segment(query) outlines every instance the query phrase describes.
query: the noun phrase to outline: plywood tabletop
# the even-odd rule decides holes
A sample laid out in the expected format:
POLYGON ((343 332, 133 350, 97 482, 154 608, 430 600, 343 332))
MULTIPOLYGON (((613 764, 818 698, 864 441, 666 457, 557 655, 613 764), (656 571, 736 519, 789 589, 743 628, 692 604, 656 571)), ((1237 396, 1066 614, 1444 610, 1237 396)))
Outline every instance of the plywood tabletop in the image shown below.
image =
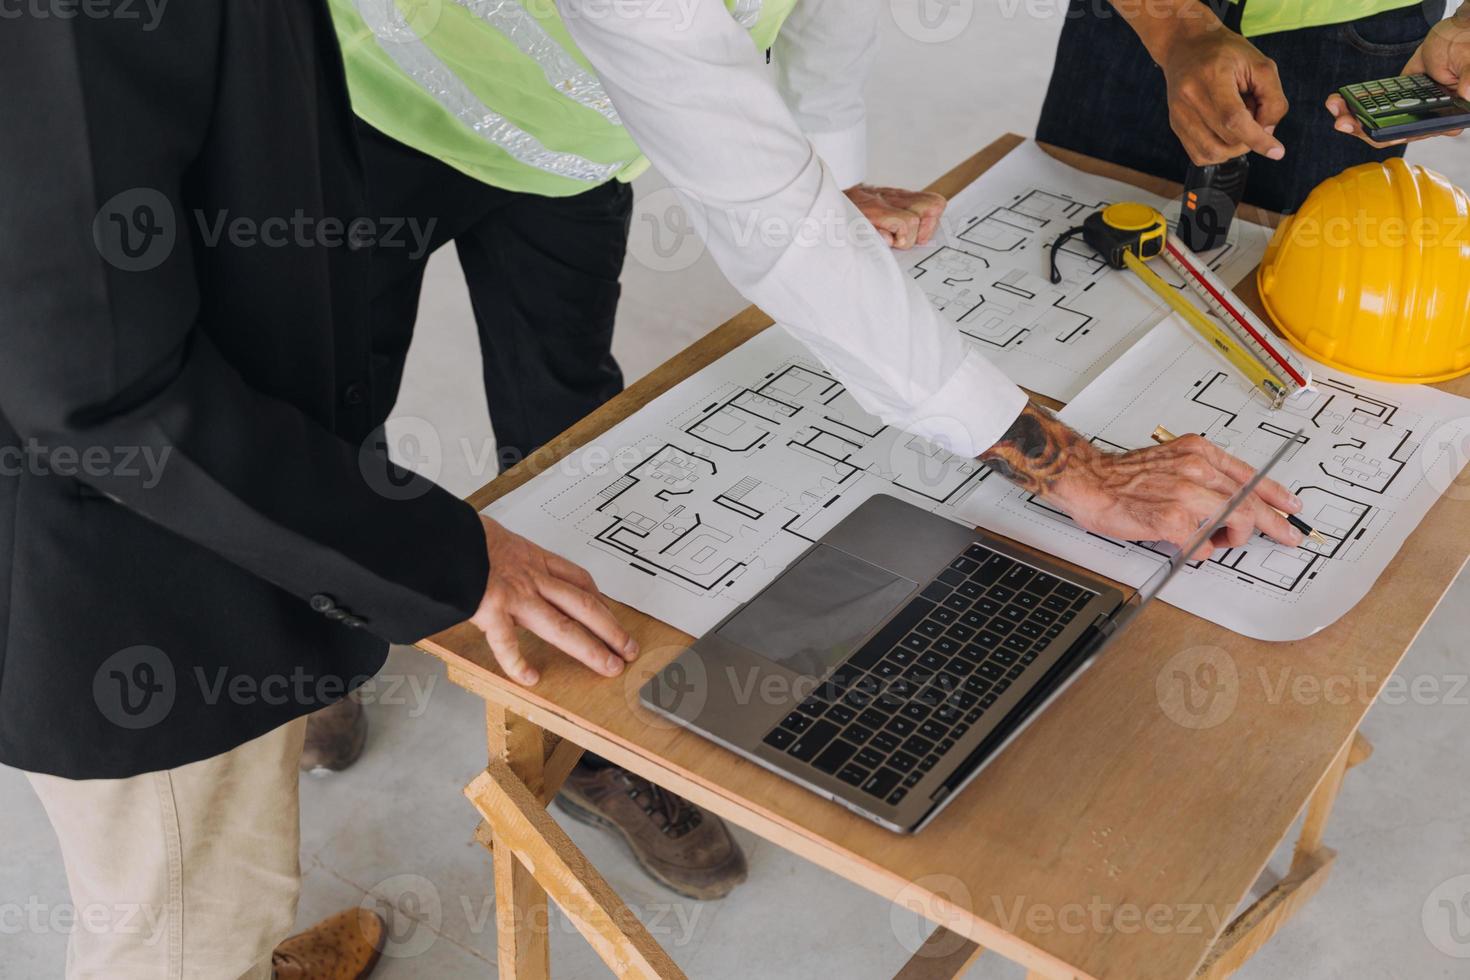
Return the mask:
MULTIPOLYGON (((1142 980, 1191 977, 1470 554, 1470 485, 1458 484, 1437 503, 1367 598, 1342 620, 1307 640, 1280 645, 1251 640, 1162 603, 1154 603, 1094 668, 920 835, 897 836, 648 713, 637 702, 637 689, 688 644, 690 638, 626 606, 615 607, 645 651, 621 680, 600 679, 569 659, 529 643, 543 678, 534 689, 522 689, 502 677, 478 632, 462 626, 420 644, 449 665, 453 678, 549 729, 654 779, 769 839, 1046 975, 1142 980)), ((619 422, 659 394, 765 328, 770 322, 753 308, 705 336, 517 468, 470 497, 481 508, 619 422)), ((1023 141, 1006 135, 936 182, 933 189, 952 195, 1023 141)), ((1073 166, 1172 196, 1178 186, 1057 149, 1048 151, 1073 166)), ((1241 284, 1240 296, 1259 311, 1254 285, 1241 284)), ((1470 379, 1441 386, 1470 396, 1470 379)))

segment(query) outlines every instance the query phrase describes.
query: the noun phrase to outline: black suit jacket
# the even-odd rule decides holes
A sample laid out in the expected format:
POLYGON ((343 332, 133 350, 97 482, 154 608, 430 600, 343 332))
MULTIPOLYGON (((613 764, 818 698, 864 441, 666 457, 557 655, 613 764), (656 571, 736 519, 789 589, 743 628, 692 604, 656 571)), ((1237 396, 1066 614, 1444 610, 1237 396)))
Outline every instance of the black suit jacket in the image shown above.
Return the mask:
POLYGON ((410 642, 467 618, 483 590, 488 565, 478 519, 469 506, 389 465, 373 442, 365 280, 373 228, 346 225, 368 210, 335 36, 320 0, 192 0, 169 5, 154 25, 116 16, 20 16, 0 29, 0 518, 0 762, 72 778, 124 777, 216 755, 332 700, 380 669, 388 640, 410 642))

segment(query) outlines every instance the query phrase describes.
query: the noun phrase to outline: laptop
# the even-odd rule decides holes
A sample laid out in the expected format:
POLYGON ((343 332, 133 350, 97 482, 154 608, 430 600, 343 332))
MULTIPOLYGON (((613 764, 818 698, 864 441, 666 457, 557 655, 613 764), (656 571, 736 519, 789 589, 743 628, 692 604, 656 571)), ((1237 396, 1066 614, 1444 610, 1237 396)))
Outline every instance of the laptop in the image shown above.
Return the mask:
POLYGON ((1294 445, 1290 438, 1254 479, 1239 490, 1186 548, 1165 562, 1131 598, 1106 584, 885 494, 871 497, 834 527, 753 599, 739 608, 652 678, 639 694, 647 708, 891 830, 907 834, 921 829, 1091 665, 1294 445))

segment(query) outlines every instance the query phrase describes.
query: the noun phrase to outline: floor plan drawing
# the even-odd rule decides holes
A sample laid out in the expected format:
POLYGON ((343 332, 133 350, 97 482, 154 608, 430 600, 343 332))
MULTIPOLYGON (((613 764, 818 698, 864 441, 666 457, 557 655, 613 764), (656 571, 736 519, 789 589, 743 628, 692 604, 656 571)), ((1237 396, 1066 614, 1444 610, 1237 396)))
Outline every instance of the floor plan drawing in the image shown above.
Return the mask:
MULTIPOLYGON (((1108 203, 1134 199, 1177 214, 1177 206, 1131 186, 1073 171, 1028 142, 951 200, 939 233, 930 244, 900 255, 900 261, 934 307, 1014 380, 1030 390, 1064 400, 1075 397, 1102 369, 1166 316, 1169 308, 1129 273, 1113 270, 1079 238, 1068 241, 1057 252, 1058 283, 1050 282, 1050 245, 1062 234, 1108 203)), ((1253 268, 1264 250, 1268 232, 1260 226, 1237 220, 1229 242, 1206 260, 1225 281, 1235 283, 1253 268)), ((1177 289, 1184 286, 1167 266, 1156 262, 1158 272, 1177 289)))
MULTIPOLYGON (((1148 445, 1154 426, 1200 433, 1256 466, 1289 442, 1291 449, 1275 476, 1301 496, 1304 516, 1327 540, 1291 550, 1258 539, 1195 564, 1171 583, 1164 599, 1250 636, 1282 640, 1305 636, 1334 621, 1365 593, 1440 493, 1453 484, 1470 445, 1470 402, 1424 387, 1379 385, 1321 367, 1316 384, 1274 412, 1139 281, 1108 269, 1078 241, 1059 250, 1059 283, 1050 281, 1046 246, 1102 202, 1125 199, 1165 204, 1135 189, 1070 169, 1027 143, 952 200, 940 235, 928 246, 897 254, 914 283, 961 332, 1019 384, 1070 402, 1062 417, 1106 448, 1120 451, 1148 445)), ((889 426, 864 411, 851 392, 791 335, 777 325, 723 356, 488 508, 491 517, 590 570, 605 594, 699 636, 775 579, 799 555, 872 494, 887 493, 957 522, 981 525, 1137 586, 1168 559, 1167 545, 1118 542, 1083 530, 1060 511, 1019 491, 976 461, 889 426)), ((1209 260, 1225 281, 1236 282, 1257 262, 1266 231, 1237 221, 1238 238, 1209 260)))
MULTIPOLYGON (((1208 561, 1194 563, 1165 589, 1163 599, 1253 637, 1278 640, 1299 639, 1335 621, 1363 596, 1464 461, 1454 447, 1470 428, 1470 402, 1429 388, 1387 385, 1343 375, 1315 364, 1316 384, 1272 412, 1262 397, 1171 317, 1155 328, 1060 414, 1105 449, 1116 451, 1147 446, 1154 426, 1162 425, 1176 433, 1199 433, 1254 466, 1263 466, 1286 442, 1291 446, 1273 475, 1303 500, 1302 518, 1327 539, 1291 549, 1257 537, 1244 547, 1219 550, 1208 561)), ((960 507, 964 517, 1133 585, 1141 584, 1173 552, 1168 545, 1120 542, 1082 530, 1058 509, 997 481, 960 507)))
POLYGON ((646 610, 691 633, 701 634, 768 583, 802 551, 873 493, 887 493, 948 516, 986 481, 989 471, 973 459, 957 457, 920 437, 886 426, 862 409, 848 391, 784 330, 772 328, 664 395, 598 441, 490 507, 490 515, 588 568, 607 594, 646 610))

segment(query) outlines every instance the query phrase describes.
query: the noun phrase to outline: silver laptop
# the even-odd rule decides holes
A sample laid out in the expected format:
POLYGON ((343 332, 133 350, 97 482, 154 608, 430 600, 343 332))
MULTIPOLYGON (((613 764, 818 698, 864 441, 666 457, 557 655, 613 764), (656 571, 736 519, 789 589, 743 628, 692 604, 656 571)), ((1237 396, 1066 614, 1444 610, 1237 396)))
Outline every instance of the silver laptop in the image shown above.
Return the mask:
POLYGON ((817 542, 762 592, 715 627, 644 686, 640 699, 651 709, 819 794, 898 832, 914 832, 928 822, 1077 678, 1212 535, 1296 441, 1289 438, 1271 461, 1204 526, 1190 546, 1169 560, 1128 600, 1114 587, 1016 549, 998 537, 968 528, 887 495, 873 496, 817 542))

